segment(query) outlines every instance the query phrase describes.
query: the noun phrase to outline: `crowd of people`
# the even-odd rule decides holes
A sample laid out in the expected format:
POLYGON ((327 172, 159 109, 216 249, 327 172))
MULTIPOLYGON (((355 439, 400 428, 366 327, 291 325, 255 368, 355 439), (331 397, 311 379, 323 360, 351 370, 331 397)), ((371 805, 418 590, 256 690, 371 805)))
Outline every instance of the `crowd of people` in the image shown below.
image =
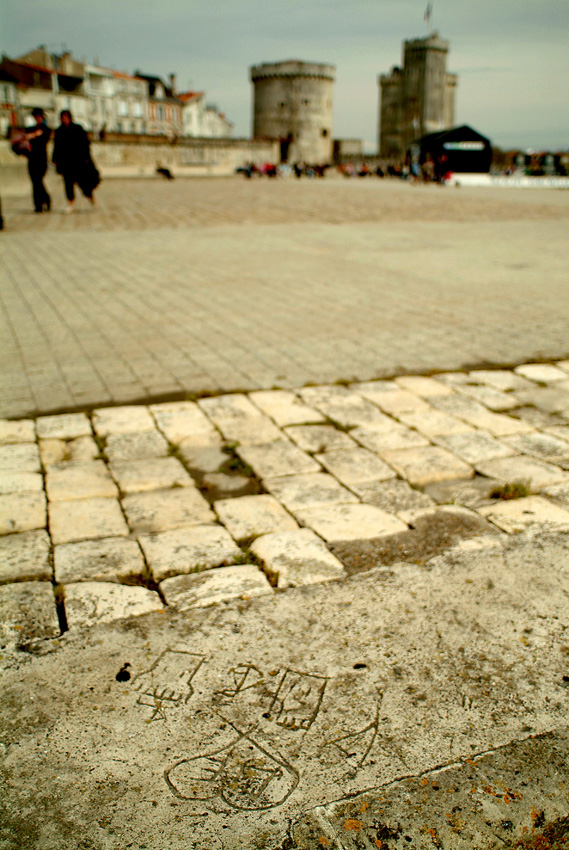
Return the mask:
MULTIPOLYGON (((380 165, 369 165, 366 161, 341 163, 335 166, 338 172, 345 177, 349 178, 358 177, 392 177, 413 182, 445 182, 449 175, 447 164, 442 158, 436 162, 428 156, 422 163, 416 160, 380 165)), ((264 163, 260 165, 250 162, 237 168, 235 173, 242 174, 249 179, 255 176, 266 176, 271 178, 286 177, 324 177, 327 170, 334 167, 328 164, 316 165, 301 162, 297 162, 292 165, 285 163, 276 164, 272 163, 264 163)))
MULTIPOLYGON (((63 110, 60 114, 60 125, 55 131, 53 145, 52 161, 56 171, 62 177, 67 201, 66 213, 73 212, 75 205, 75 186, 78 186, 84 196, 95 206, 94 191, 100 181, 100 176, 91 157, 89 140, 87 134, 81 125, 74 123, 70 110, 63 110)), ((28 163, 28 171, 32 186, 32 195, 35 214, 51 211, 51 198, 45 186, 44 181, 48 166, 47 146, 52 136, 52 131, 47 125, 42 108, 34 108, 31 114, 36 126, 22 130, 12 138, 12 149, 17 155, 26 156, 28 163)))

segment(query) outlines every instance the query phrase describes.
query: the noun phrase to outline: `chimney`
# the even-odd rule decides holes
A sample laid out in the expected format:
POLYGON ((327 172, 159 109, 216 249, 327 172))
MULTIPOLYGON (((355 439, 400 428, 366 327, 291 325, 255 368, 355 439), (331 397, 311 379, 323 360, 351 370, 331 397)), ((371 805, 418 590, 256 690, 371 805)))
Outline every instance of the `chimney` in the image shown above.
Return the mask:
POLYGON ((176 75, 172 72, 169 76, 170 87, 173 97, 176 93, 176 75))

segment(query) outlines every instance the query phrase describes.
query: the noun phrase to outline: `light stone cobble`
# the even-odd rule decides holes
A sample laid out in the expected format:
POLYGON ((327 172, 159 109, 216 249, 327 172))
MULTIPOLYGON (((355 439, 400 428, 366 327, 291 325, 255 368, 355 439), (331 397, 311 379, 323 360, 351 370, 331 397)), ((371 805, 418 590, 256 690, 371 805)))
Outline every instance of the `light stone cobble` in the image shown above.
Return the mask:
POLYGON ((69 628, 87 627, 120 619, 133 617, 165 610, 159 594, 143 587, 130 587, 108 582, 92 582, 86 581, 65 585, 65 609, 69 628))
POLYGON ((127 617, 131 598, 134 612, 161 610, 160 598, 146 587, 127 588, 133 581, 154 588, 159 581, 168 603, 181 608, 201 607, 233 599, 273 592, 259 567, 246 563, 247 545, 279 588, 344 578, 344 566, 327 548, 338 543, 387 539, 427 516, 469 516, 468 507, 508 535, 530 527, 566 529, 569 516, 569 421, 551 411, 568 394, 558 366, 545 387, 514 371, 500 370, 360 382, 347 386, 325 385, 285 391, 255 391, 189 401, 99 409, 91 415, 104 454, 101 458, 85 414, 64 414, 2 423, 0 439, 4 468, 0 472, 0 552, 5 552, 0 583, 63 584, 73 626, 127 617), (490 495, 497 485, 523 480, 539 495, 501 503, 490 495), (504 415, 491 409, 505 404, 503 396, 519 405, 504 415), (229 440, 228 434, 244 436, 241 445, 229 440), (122 589, 144 590, 144 594, 122 594, 122 589), (89 585, 75 596, 74 585, 89 585))

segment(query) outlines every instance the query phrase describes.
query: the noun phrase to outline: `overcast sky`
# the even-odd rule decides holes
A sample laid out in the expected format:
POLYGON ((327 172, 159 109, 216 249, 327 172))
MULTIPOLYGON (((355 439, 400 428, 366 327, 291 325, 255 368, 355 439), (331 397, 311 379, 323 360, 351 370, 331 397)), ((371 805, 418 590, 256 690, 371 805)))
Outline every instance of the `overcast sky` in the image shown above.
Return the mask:
MULTIPOLYGON (((378 100, 377 75, 400 63, 402 40, 427 35, 424 17, 427 0, 161 0, 150 3, 145 0, 0 0, 0 49, 12 59, 43 43, 56 53, 67 47, 76 57, 131 73, 135 70, 165 76, 174 71, 180 90, 205 90, 208 102, 216 104, 235 123, 234 136, 249 136, 251 129, 252 86, 248 77, 249 65, 288 59, 331 63, 337 67, 334 94, 334 137, 362 138, 370 151, 377 146, 378 100)), ((569 149, 569 0, 434 0, 430 27, 452 42, 447 69, 460 75, 456 103, 456 123, 469 123, 500 146, 569 149)))

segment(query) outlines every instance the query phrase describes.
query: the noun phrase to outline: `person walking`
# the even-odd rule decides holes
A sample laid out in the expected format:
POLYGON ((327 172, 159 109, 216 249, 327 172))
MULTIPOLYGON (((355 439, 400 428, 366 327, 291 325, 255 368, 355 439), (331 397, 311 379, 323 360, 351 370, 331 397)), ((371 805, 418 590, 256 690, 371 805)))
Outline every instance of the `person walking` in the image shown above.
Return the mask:
POLYGON ((27 154, 29 175, 32 183, 34 208, 37 214, 51 209, 51 199, 45 187, 43 182, 47 169, 47 145, 51 136, 51 131, 46 122, 44 113, 41 108, 33 108, 32 115, 36 123, 36 127, 25 133, 25 140, 28 144, 27 154))
POLYGON ((75 201, 74 185, 77 184, 85 197, 95 206, 93 192, 100 181, 99 175, 91 158, 89 141, 86 132, 80 125, 73 122, 71 112, 64 109, 60 114, 61 124, 55 132, 53 155, 52 159, 58 174, 62 175, 64 181, 65 191, 68 202, 66 213, 73 212, 75 201))

